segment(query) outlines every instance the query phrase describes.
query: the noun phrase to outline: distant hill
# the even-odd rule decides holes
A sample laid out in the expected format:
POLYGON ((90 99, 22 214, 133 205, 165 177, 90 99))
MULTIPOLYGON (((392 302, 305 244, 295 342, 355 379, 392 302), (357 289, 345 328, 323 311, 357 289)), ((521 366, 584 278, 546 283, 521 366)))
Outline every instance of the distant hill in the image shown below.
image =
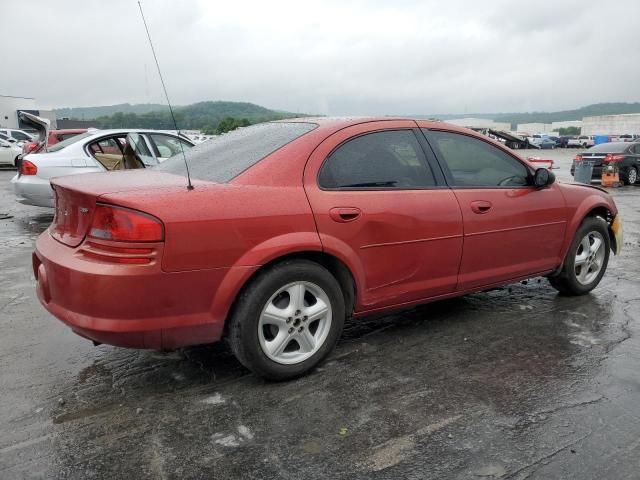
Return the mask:
POLYGON ((67 118, 81 120, 90 120, 95 119, 101 116, 107 116, 119 112, 140 114, 155 111, 159 111, 168 109, 167 105, 157 104, 133 104, 125 103, 116 105, 89 107, 81 107, 59 108, 54 110, 56 114, 57 118, 67 118))
MULTIPOLYGON (((214 101, 207 101, 184 106, 174 106, 174 111, 178 125, 180 129, 215 129, 225 118, 240 119, 245 119, 250 123, 255 123, 272 120, 295 117, 302 115, 281 111, 271 110, 258 105, 246 102, 214 101)), ((121 104, 110 106, 55 109, 58 118, 68 117, 74 119, 94 119, 101 128, 141 128, 170 129, 174 128, 167 105, 151 104, 121 104)))
POLYGON ((555 121, 580 120, 584 117, 589 116, 608 115, 634 113, 640 113, 640 102, 630 103, 620 103, 602 103, 585 106, 578 109, 553 112, 500 113, 475 113, 431 115, 430 118, 438 118, 444 120, 464 117, 485 118, 503 122, 510 122, 514 128, 516 124, 529 123, 551 123, 555 121))

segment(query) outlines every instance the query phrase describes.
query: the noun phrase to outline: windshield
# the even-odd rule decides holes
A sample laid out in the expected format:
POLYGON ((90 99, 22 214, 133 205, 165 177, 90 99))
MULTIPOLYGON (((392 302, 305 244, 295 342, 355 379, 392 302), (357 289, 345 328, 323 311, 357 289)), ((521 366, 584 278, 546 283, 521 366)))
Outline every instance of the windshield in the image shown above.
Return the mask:
POLYGON ((55 152, 60 150, 82 139, 86 138, 95 134, 97 132, 93 131, 94 132, 87 132, 73 136, 53 145, 46 150, 49 152, 55 152))
MULTIPOLYGON (((185 154, 192 178, 221 183, 229 181, 273 152, 317 127, 317 124, 297 122, 275 122, 255 125, 238 129, 207 141, 192 148, 185 154)), ((182 155, 175 155, 164 162, 155 169, 171 173, 186 176, 185 163, 182 155)))
POLYGON ((593 152, 614 153, 620 153, 625 151, 629 147, 629 143, 619 142, 614 142, 612 143, 605 143, 594 146, 589 149, 588 148, 588 152, 593 152))

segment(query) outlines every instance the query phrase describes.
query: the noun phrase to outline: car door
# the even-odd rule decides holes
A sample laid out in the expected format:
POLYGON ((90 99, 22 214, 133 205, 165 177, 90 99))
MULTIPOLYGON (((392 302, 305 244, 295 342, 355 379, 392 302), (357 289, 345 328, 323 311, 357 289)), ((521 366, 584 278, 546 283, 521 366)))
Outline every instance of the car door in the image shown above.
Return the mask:
POLYGON ((383 121, 364 123, 346 128, 330 136, 314 150, 305 168, 304 185, 315 219, 324 250, 343 260, 355 276, 358 284, 358 310, 363 311, 451 293, 455 289, 462 246, 462 219, 460 209, 453 193, 444 186, 441 172, 435 174, 421 146, 415 121, 383 121))
POLYGON ((182 151, 186 152, 193 146, 186 141, 170 135, 159 133, 149 133, 147 135, 149 142, 158 161, 160 163, 174 155, 183 153, 182 151))
POLYGON ((17 154, 14 149, 10 143, 4 140, 0 139, 0 164, 8 164, 13 165, 15 158, 17 154))
POLYGON ((557 185, 553 185, 543 188, 535 188, 531 183, 533 168, 507 151, 486 140, 460 132, 423 128, 424 132, 460 205, 464 224, 464 245, 458 280, 458 290, 474 289, 552 270, 561 263, 561 250, 565 232, 567 216, 564 199, 557 185))

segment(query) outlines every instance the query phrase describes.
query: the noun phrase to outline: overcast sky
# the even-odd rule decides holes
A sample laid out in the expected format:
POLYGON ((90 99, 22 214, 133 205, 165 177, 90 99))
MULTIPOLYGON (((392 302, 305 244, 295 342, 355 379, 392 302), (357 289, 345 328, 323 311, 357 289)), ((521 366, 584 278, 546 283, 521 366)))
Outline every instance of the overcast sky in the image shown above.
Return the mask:
MULTIPOLYGON (((640 2, 636 0, 595 1, 579 0, 513 2, 508 0, 428 1, 424 0, 366 1, 189 1, 143 0, 143 6, 173 104, 185 104, 205 100, 247 101, 287 111, 336 115, 411 114, 560 110, 605 101, 640 101, 640 2)), ((121 103, 165 103, 136 0, 2 0, 0 94, 35 97, 40 107, 91 106, 121 103)))

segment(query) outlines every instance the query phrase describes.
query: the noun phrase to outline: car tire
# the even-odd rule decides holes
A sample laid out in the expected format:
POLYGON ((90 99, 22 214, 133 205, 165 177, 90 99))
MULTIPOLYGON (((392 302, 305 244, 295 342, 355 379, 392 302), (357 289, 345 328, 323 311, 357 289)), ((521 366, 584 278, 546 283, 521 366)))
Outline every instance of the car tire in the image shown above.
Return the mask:
POLYGON ((266 379, 278 381, 290 379, 303 375, 319 364, 333 349, 341 334, 345 318, 345 302, 340 285, 334 276, 324 267, 314 262, 300 259, 284 261, 269 267, 257 275, 243 290, 236 302, 229 320, 226 338, 233 353, 242 364, 256 374, 266 379), (325 314, 319 314, 324 307, 325 314))
POLYGON ((632 185, 638 182, 638 171, 636 167, 632 166, 631 166, 626 169, 626 170, 622 176, 621 174, 621 179, 625 185, 632 185))
POLYGON ((572 296, 586 295, 598 285, 607 268, 610 252, 610 238, 606 221, 600 217, 587 217, 577 230, 560 271, 554 275, 548 277, 550 284, 563 295, 572 296), (596 241, 600 242, 597 247, 596 241))

